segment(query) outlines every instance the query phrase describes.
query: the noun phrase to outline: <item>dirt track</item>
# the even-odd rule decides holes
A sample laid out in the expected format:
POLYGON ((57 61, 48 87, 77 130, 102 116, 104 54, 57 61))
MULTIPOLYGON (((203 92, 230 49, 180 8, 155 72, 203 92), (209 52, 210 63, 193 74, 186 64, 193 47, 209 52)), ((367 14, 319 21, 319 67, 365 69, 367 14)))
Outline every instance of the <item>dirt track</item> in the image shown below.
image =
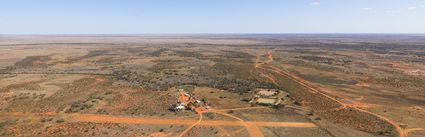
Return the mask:
POLYGON ((60 116, 64 117, 66 122, 83 122, 106 123, 115 123, 136 124, 159 125, 191 125, 183 131, 179 136, 183 136, 187 134, 194 126, 238 126, 245 127, 246 131, 253 137, 262 137, 263 135, 257 126, 270 127, 284 127, 307 128, 313 128, 317 127, 315 124, 306 122, 278 122, 256 121, 245 121, 235 116, 225 113, 225 111, 230 110, 242 110, 251 109, 266 108, 264 107, 251 107, 249 108, 240 108, 220 110, 211 110, 199 113, 200 117, 198 120, 185 120, 171 119, 149 118, 132 117, 118 116, 100 115, 94 114, 62 114, 50 113, 42 114, 20 113, 16 113, 0 114, 0 117, 18 117, 41 116, 60 116), (215 113, 237 119, 234 121, 207 120, 202 120, 202 113, 208 113, 215 113))
POLYGON ((191 129, 197 125, 202 122, 203 116, 202 112, 200 112, 198 113, 199 117, 198 121, 194 123, 183 131, 178 137, 181 137, 188 133, 191 129))

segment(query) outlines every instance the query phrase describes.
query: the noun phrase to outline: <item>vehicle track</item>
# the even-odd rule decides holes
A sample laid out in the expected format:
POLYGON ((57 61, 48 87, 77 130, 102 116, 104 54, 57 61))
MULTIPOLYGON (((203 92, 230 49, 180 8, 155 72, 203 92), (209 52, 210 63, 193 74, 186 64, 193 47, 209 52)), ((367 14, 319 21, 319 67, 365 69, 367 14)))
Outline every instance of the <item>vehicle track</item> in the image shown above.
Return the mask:
POLYGON ((186 134, 194 127, 200 123, 201 123, 203 118, 203 114, 200 112, 198 112, 199 116, 199 117, 198 121, 187 128, 177 137, 182 137, 186 134))

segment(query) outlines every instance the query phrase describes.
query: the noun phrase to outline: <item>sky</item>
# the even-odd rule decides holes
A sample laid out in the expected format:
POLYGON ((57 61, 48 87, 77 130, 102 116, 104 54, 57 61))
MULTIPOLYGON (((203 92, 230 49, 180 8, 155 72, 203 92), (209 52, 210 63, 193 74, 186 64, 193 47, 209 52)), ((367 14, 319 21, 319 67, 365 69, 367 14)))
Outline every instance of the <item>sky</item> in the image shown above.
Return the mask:
POLYGON ((0 0, 0 34, 158 34, 201 33, 425 33, 425 0, 0 0))

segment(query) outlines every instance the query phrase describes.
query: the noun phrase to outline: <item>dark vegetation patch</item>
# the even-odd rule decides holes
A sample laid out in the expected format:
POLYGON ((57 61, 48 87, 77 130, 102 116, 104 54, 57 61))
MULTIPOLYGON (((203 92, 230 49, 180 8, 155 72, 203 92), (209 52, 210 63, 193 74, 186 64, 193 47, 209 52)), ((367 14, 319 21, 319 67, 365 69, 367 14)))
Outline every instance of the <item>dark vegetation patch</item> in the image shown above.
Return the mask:
POLYGON ((18 120, 19 119, 0 119, 0 136, 8 136, 6 129, 5 131, 6 127, 10 126, 15 125, 18 120))
POLYGON ((82 57, 84 58, 90 58, 104 55, 108 55, 110 51, 111 50, 95 50, 93 51, 88 51, 90 52, 86 55, 82 57))
POLYGON ((331 64, 332 61, 336 61, 333 59, 328 57, 324 57, 318 56, 309 55, 307 56, 301 56, 299 57, 305 60, 312 61, 320 63, 324 63, 331 64))
POLYGON ((224 53, 224 57, 228 59, 239 59, 240 61, 249 63, 249 62, 253 63, 252 60, 254 57, 255 59, 255 56, 248 53, 236 51, 223 51, 224 53))
POLYGON ((233 92, 240 93, 246 93, 253 90, 257 88, 278 88, 272 84, 268 83, 261 82, 253 80, 237 79, 233 78, 221 77, 213 77, 207 78, 209 77, 187 76, 171 76, 171 77, 167 79, 176 79, 174 80, 169 80, 165 79, 153 80, 144 81, 143 85, 145 89, 152 90, 163 91, 167 90, 172 87, 183 85, 203 86, 226 90, 233 92))
POLYGON ((311 55, 317 54, 315 55, 320 54, 318 55, 323 54, 327 54, 328 52, 321 51, 316 49, 309 49, 295 48, 296 49, 288 50, 276 50, 276 52, 289 52, 293 53, 308 54, 313 54, 311 55))
POLYGON ((301 74, 297 74, 297 75, 306 80, 311 82, 316 83, 327 85, 331 84, 332 85, 354 85, 358 83, 357 81, 353 80, 340 80, 336 78, 338 77, 330 76, 319 75, 301 74))
POLYGON ((5 98, 6 101, 14 102, 19 101, 29 101, 27 100, 34 101, 39 100, 44 98, 45 96, 45 94, 40 94, 25 92, 27 93, 20 93, 16 95, 14 95, 10 97, 5 98))
POLYGON ((68 58, 67 61, 63 62, 59 62, 62 63, 69 63, 76 62, 86 59, 96 57, 98 56, 109 55, 109 51, 111 50, 91 50, 93 51, 89 51, 89 53, 83 56, 75 57, 68 58))
POLYGON ((115 91, 114 93, 111 86, 108 90, 100 92, 93 92, 84 100, 75 101, 69 104, 69 105, 65 110, 64 112, 67 113, 88 113, 105 114, 109 114, 109 109, 104 109, 108 107, 105 107, 99 108, 99 106, 96 106, 100 103, 105 104, 110 104, 113 100, 117 94, 115 91))
POLYGON ((213 80, 206 77, 201 77, 198 75, 167 75, 163 78, 159 78, 150 80, 143 80, 143 85, 145 89, 161 91, 163 91, 167 90, 172 87, 182 85, 193 85, 198 86, 203 84, 204 83, 208 83, 212 81, 213 80))
POLYGON ((254 65, 250 63, 232 62, 217 62, 212 68, 217 70, 221 70, 226 74, 232 75, 237 78, 239 78, 248 79, 249 78, 251 74, 251 70, 253 69, 254 65))
POLYGON ((344 44, 346 43, 320 43, 316 42, 306 43, 302 42, 298 44, 284 44, 280 46, 284 47, 301 48, 299 47, 308 48, 317 48, 329 50, 336 50, 347 49, 363 51, 380 50, 386 51, 387 50, 425 50, 425 46, 418 44, 413 44, 402 42, 398 43, 380 42, 363 42, 344 44))
POLYGON ((48 56, 31 56, 27 57, 20 61, 15 63, 14 66, 14 67, 19 68, 28 68, 41 67, 45 67, 50 66, 47 64, 47 60, 48 61, 52 59, 48 56))
POLYGON ((328 57, 317 56, 311 55, 307 55, 303 56, 298 57, 300 58, 308 61, 311 61, 316 63, 320 63, 332 65, 338 65, 342 66, 349 65, 353 62, 352 61, 351 59, 336 59, 328 57))
POLYGON ((139 82, 136 77, 137 77, 137 73, 134 71, 129 70, 125 69, 123 70, 115 70, 112 72, 112 76, 117 80, 121 80, 128 81, 135 84, 140 84, 137 82, 139 82))
POLYGON ((425 57, 425 52, 416 51, 418 52, 413 52, 413 54, 419 57, 425 57))
POLYGON ((397 132, 393 126, 385 121, 373 115, 359 111, 355 109, 351 108, 347 108, 341 110, 335 111, 331 111, 320 113, 320 115, 326 119, 330 120, 333 122, 341 124, 347 126, 352 127, 359 130, 373 133, 376 135, 392 136, 396 136, 397 132))
POLYGON ((44 123, 47 122, 53 121, 53 117, 41 117, 40 120, 40 122, 44 123))
POLYGON ((172 50, 177 56, 184 57, 191 57, 201 59, 203 57, 201 53, 193 51, 177 50, 172 50))
POLYGON ((103 58, 95 61, 95 63, 104 64, 110 64, 118 60, 114 57, 105 57, 107 58, 103 58))
POLYGON ((170 49, 161 48, 159 49, 158 49, 152 52, 148 53, 149 56, 159 57, 162 53, 170 49))
POLYGON ((382 92, 376 91, 378 92, 372 92, 368 93, 370 94, 377 97, 383 98, 384 99, 378 101, 381 101, 387 99, 391 100, 393 102, 406 102, 413 105, 421 106, 425 106, 425 101, 423 98, 425 97, 425 93, 421 93, 412 95, 411 96, 403 94, 397 93, 393 93, 393 94, 386 92, 382 92), (418 98, 422 98, 423 99, 418 99, 418 98))
POLYGON ((378 77, 374 77, 370 76, 367 80, 367 82, 383 85, 384 85, 400 89, 408 90, 412 90, 415 92, 420 92, 425 93, 422 91, 425 91, 425 79, 422 77, 414 77, 396 76, 378 77))
POLYGON ((138 48, 133 48, 127 49, 127 52, 133 54, 138 54, 143 53, 147 50, 146 49, 145 47, 136 47, 138 48))
POLYGON ((31 82, 23 83, 16 84, 12 84, 5 87, 1 89, 0 88, 0 92, 6 92, 12 90, 42 90, 41 86, 37 84, 40 81, 35 81, 31 82))
POLYGON ((255 80, 236 79, 228 78, 220 78, 211 83, 204 85, 210 87, 225 90, 232 92, 241 93, 246 93, 258 88, 275 89, 281 89, 273 84, 262 82, 255 80))
POLYGON ((425 58, 421 57, 423 58, 414 58, 408 60, 414 63, 425 63, 425 58))
POLYGON ((167 69, 175 69, 184 65, 189 65, 181 60, 176 60, 172 59, 174 60, 168 59, 163 59, 161 60, 156 60, 152 61, 157 63, 156 64, 149 68, 148 69, 148 70, 153 71, 157 73, 160 71, 167 69))
POLYGON ((298 104, 303 102, 305 104, 301 104, 307 106, 314 110, 330 110, 338 108, 342 106, 336 102, 324 96, 320 96, 315 93, 311 92, 308 92, 309 89, 308 89, 296 82, 292 80, 282 76, 275 77, 277 78, 279 83, 282 83, 281 86, 284 90, 289 92, 292 98, 293 97, 297 100, 298 104))
POLYGON ((292 61, 288 61, 287 63, 295 66, 309 68, 315 69, 319 71, 330 72, 345 72, 345 70, 338 67, 337 67, 330 65, 315 63, 307 62, 303 60, 290 60, 292 61))
POLYGON ((405 55, 409 53, 404 52, 395 52, 388 50, 371 50, 371 51, 379 54, 392 55, 390 54, 395 55, 405 55))
POLYGON ((406 56, 412 56, 421 57, 425 57, 425 52, 416 50, 370 50, 372 51, 379 54, 388 55, 406 56))
POLYGON ((234 62, 245 63, 249 63, 253 65, 255 62, 254 63, 255 56, 248 53, 237 51, 221 51, 220 55, 209 56, 205 58, 211 60, 215 62, 234 62))
POLYGON ((98 102, 103 100, 105 98, 101 96, 92 96, 87 99, 83 101, 81 101, 75 102, 70 105, 68 109, 65 110, 65 113, 74 113, 86 110, 91 108, 98 103, 98 102))

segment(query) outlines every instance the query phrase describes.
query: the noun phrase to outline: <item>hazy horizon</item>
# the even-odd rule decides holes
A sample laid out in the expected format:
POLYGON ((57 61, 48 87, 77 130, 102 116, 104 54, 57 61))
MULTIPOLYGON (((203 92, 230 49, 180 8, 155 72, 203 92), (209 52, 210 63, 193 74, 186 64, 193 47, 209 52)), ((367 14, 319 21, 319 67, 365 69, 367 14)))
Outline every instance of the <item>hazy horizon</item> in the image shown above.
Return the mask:
POLYGON ((188 0, 180 1, 164 0, 160 1, 154 0, 124 0, 120 1, 106 0, 93 0, 89 1, 79 0, 66 0, 62 1, 48 0, 39 1, 21 0, 6 0, 0 2, 0 34, 22 34, 26 35, 45 34, 115 34, 123 35, 155 34, 421 34, 425 33, 425 18, 425 0, 349 0, 345 1, 331 0, 270 0, 266 1, 254 0, 224 0, 204 1, 188 0))

